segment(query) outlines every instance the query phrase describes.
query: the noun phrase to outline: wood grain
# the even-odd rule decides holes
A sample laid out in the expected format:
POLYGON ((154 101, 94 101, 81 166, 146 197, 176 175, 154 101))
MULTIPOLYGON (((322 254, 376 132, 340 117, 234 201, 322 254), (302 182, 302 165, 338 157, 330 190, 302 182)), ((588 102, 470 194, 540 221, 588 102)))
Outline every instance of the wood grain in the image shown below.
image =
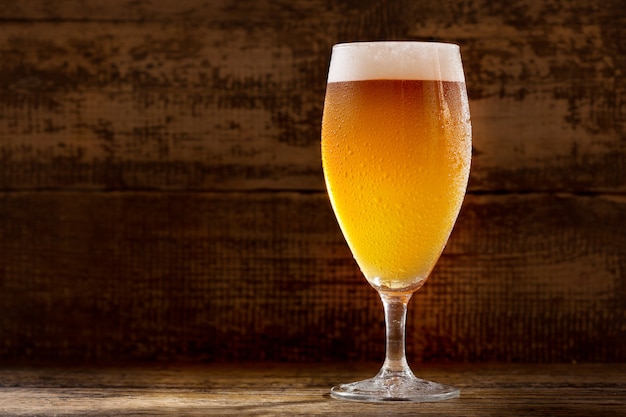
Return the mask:
POLYGON ((626 154, 624 8, 619 0, 515 1, 499 4, 486 0, 247 1, 155 0, 58 0, 4 0, 0 6, 0 352, 2 362, 50 360, 102 361, 111 359, 217 361, 246 360, 379 360, 383 353, 382 313, 375 293, 364 283, 338 230, 325 195, 319 153, 320 122, 330 48, 336 42, 378 39, 437 39, 461 44, 470 97, 474 135, 474 156, 468 197, 447 250, 427 286, 416 295, 410 309, 408 346, 412 361, 626 361, 626 233, 623 225, 626 154))
POLYGON ((0 185, 5 189, 44 188, 269 189, 323 189, 319 159, 319 128, 330 45, 340 41, 368 38, 439 39, 458 42, 462 47, 472 105, 475 151, 471 190, 625 192, 625 117, 624 46, 616 41, 625 31, 620 23, 626 13, 617 1, 592 2, 583 0, 561 4, 524 0, 502 9, 485 0, 445 2, 369 1, 353 7, 324 1, 255 3, 224 1, 208 5, 201 1, 87 2, 65 1, 52 9, 36 1, 4 7, 0 49, 3 60, 0 93, 0 157, 0 185))
MULTIPOLYGON (((377 360, 383 357, 382 311, 374 291, 365 282, 351 258, 331 212, 325 194, 276 193, 202 194, 24 192, 6 194, 0 199, 2 279, 0 332, 5 336, 0 355, 5 359, 35 360, 40 358, 106 360, 121 358, 144 360, 377 360)), ((428 284, 416 294, 410 308, 408 349, 413 360, 591 361, 626 360, 626 318, 622 307, 626 292, 622 277, 626 258, 626 235, 614 226, 620 222, 626 203, 623 198, 536 195, 469 196, 447 249, 428 284)))
POLYGON ((70 415, 109 416, 133 416, 140 415, 163 416, 237 415, 244 416, 378 416, 382 414, 394 416, 483 416, 487 415, 510 416, 620 416, 626 414, 626 388, 625 369, 623 365, 537 365, 429 366, 420 370, 424 378, 455 384, 461 389, 461 398, 437 403, 397 403, 375 404, 349 402, 334 400, 328 394, 330 387, 338 383, 371 376, 376 370, 375 365, 342 367, 313 365, 299 366, 249 364, 245 366, 173 366, 157 368, 141 367, 71 368, 13 368, 0 370, 0 416, 30 415, 47 416, 70 415))

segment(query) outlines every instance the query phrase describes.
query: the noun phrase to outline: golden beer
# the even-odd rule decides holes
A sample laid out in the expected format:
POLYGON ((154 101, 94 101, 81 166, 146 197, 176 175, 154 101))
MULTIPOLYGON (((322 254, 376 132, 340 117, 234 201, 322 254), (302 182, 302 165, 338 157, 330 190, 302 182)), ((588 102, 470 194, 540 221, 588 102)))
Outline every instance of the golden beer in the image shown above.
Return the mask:
POLYGON ((434 70, 435 74, 426 74, 418 67, 395 71, 392 64, 371 66, 365 74, 334 74, 331 62, 322 123, 322 157, 325 179, 331 202, 342 231, 355 258, 366 278, 376 288, 391 291, 413 291, 423 284, 442 252, 459 212, 468 180, 471 155, 471 126, 464 77, 446 73, 446 69, 434 70))

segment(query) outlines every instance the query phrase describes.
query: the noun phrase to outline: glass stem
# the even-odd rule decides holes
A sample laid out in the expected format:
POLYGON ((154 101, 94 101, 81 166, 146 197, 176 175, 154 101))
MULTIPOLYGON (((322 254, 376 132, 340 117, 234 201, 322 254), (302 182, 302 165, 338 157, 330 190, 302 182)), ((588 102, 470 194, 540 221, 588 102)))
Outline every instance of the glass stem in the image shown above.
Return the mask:
POLYGON ((388 293, 379 292, 384 308, 386 328, 386 359, 378 376, 389 377, 404 375, 408 377, 413 375, 406 359, 405 344, 405 330, 407 310, 408 303, 413 293, 406 294, 388 293))

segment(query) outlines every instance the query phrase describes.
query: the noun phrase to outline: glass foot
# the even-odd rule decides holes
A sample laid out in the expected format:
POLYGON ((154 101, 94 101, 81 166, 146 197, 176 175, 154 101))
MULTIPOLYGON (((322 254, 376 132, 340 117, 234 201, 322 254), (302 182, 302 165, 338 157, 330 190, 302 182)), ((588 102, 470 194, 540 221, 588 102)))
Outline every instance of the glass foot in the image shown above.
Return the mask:
POLYGON ((331 389, 331 397, 338 399, 371 402, 406 401, 417 402, 431 402, 445 400, 459 397, 461 391, 454 387, 420 379, 410 374, 388 375, 382 377, 379 373, 376 377, 356 382, 338 385, 331 389))

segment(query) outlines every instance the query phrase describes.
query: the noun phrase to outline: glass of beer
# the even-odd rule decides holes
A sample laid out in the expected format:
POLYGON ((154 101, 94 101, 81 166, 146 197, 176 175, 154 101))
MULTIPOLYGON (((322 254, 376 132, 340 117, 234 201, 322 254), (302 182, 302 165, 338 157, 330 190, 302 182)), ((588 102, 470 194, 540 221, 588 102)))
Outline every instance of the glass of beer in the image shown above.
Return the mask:
POLYGON ((384 308, 386 327, 386 357, 380 372, 373 378, 332 387, 331 395, 336 398, 361 401, 436 401, 459 397, 460 391, 453 387, 417 378, 408 365, 405 353, 405 329, 407 305, 413 293, 423 285, 444 249, 462 204, 468 181, 471 157, 471 125, 465 79, 458 45, 433 42, 384 42, 347 43, 335 45, 332 50, 322 122, 322 158, 325 180, 331 203, 348 246, 367 281, 379 293, 384 308))

